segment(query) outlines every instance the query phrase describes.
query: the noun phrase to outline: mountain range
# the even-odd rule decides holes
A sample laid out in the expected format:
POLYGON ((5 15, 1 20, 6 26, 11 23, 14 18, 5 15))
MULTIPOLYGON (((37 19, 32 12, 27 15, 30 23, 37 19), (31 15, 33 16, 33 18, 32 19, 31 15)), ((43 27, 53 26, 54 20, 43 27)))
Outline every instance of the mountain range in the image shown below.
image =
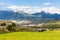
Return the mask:
POLYGON ((43 11, 39 12, 37 12, 33 14, 26 13, 22 11, 18 12, 10 11, 0 11, 0 20, 28 20, 33 22, 34 23, 38 23, 50 21, 55 20, 60 20, 60 14, 54 13, 56 14, 47 13, 43 11))

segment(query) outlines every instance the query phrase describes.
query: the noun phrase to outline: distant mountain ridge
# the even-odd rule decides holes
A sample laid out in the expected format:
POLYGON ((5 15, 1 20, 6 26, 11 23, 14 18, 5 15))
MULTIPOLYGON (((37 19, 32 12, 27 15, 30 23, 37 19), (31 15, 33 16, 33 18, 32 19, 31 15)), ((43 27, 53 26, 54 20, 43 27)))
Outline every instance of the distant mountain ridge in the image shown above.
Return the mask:
POLYGON ((38 23, 45 22, 51 20, 60 20, 60 14, 54 13, 56 14, 47 13, 43 11, 32 14, 21 12, 8 11, 0 11, 0 19, 3 20, 28 20, 33 22, 34 23, 38 23))
POLYGON ((55 20, 60 19, 60 14, 54 13, 56 14, 47 13, 43 11, 41 12, 39 12, 31 15, 36 15, 37 16, 41 15, 43 19, 44 18, 48 18, 55 19, 57 19, 55 20))

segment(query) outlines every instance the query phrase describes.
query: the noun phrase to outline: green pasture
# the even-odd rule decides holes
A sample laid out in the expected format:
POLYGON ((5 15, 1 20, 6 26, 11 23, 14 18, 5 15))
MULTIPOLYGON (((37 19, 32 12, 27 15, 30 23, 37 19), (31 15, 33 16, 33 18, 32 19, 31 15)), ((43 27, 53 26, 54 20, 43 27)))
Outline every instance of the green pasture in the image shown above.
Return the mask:
POLYGON ((45 32, 16 32, 3 34, 0 34, 0 40, 60 40, 60 31, 47 31, 45 32))

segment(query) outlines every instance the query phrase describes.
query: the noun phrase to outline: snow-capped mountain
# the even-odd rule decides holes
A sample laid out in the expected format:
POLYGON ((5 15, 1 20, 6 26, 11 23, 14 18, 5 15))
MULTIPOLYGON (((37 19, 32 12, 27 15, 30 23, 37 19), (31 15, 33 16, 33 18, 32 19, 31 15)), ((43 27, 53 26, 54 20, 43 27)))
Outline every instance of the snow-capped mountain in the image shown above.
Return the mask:
POLYGON ((43 11, 32 14, 26 13, 22 11, 16 11, 18 12, 10 11, 0 11, 0 19, 3 20, 28 20, 34 22, 32 23, 37 23, 46 22, 50 20, 60 20, 60 14, 54 13, 56 14, 47 13, 43 11))

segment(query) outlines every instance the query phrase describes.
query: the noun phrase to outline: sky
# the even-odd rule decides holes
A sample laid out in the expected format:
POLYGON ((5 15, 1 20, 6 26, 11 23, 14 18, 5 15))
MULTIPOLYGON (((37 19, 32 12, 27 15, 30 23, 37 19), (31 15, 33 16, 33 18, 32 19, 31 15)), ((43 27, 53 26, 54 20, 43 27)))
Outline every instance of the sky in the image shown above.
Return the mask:
POLYGON ((43 10, 46 12, 56 13, 60 13, 60 0, 0 0, 0 10, 10 9, 11 10, 15 11, 19 10, 20 11, 24 11, 28 13, 31 12, 29 13, 39 12, 43 10))

